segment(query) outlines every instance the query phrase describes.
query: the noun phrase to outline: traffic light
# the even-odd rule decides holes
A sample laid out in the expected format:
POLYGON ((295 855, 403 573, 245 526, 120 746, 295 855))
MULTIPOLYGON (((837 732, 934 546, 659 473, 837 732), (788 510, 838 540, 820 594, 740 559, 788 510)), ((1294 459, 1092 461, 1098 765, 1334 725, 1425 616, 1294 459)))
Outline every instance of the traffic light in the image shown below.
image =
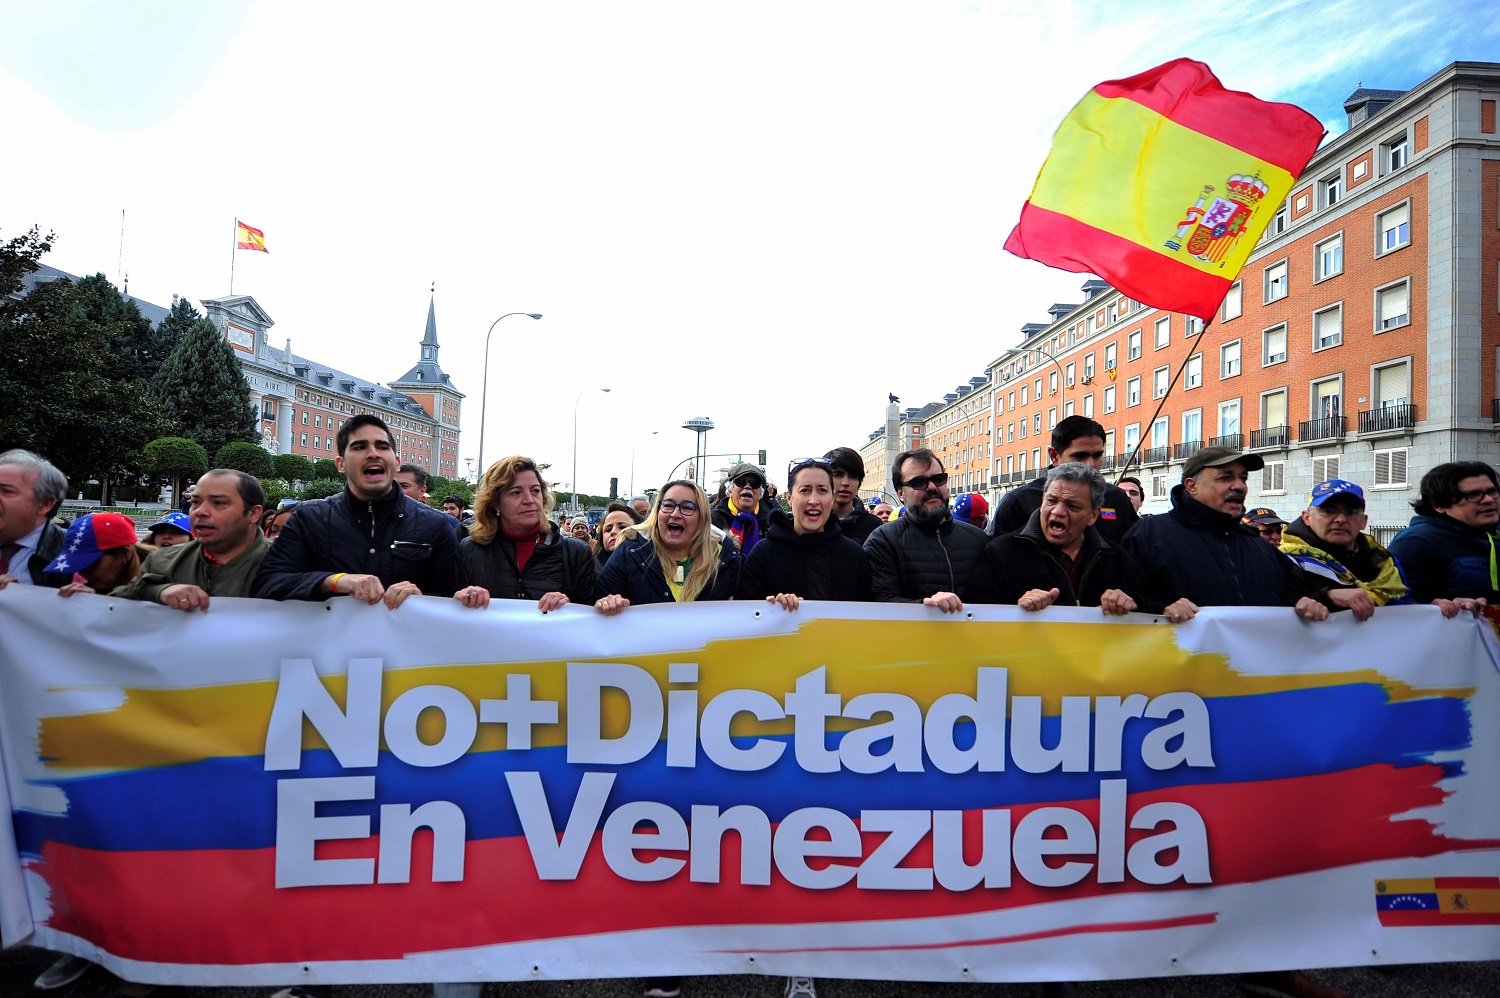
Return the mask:
POLYGON ((763 467, 767 461, 767 451, 761 448, 758 452, 758 463, 763 467))

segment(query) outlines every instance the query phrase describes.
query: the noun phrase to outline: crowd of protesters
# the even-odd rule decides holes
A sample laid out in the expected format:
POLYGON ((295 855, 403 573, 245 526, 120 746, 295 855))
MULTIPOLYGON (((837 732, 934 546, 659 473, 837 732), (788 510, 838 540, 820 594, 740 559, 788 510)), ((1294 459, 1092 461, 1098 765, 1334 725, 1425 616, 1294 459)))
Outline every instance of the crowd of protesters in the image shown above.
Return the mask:
MULTIPOLYGON (((458 495, 431 504, 421 469, 399 463, 395 437, 379 418, 361 414, 339 430, 337 466, 347 485, 337 496, 268 508, 259 482, 243 472, 216 468, 192 488, 186 509, 151 525, 143 542, 130 518, 109 511, 83 515, 66 528, 54 519, 68 482, 46 458, 18 449, 0 454, 0 585, 27 584, 155 602, 182 613, 208 611, 215 596, 319 601, 342 595, 394 609, 413 596, 450 597, 475 610, 497 599, 529 601, 544 613, 580 603, 612 616, 634 605, 739 599, 766 601, 795 612, 803 600, 910 602, 955 614, 971 603, 1008 603, 1040 614, 1053 605, 1097 607, 1105 614, 1153 613, 1183 623, 1208 606, 1279 606, 1312 623, 1346 610, 1362 622, 1387 605, 1434 604, 1446 617, 1479 612, 1500 598, 1496 545, 1500 511, 1500 476, 1478 460, 1443 463, 1424 474, 1411 523, 1384 547, 1368 532, 1362 486, 1339 478, 1315 484, 1304 511, 1288 522, 1266 507, 1247 509, 1248 475, 1264 466, 1258 455, 1220 447, 1204 447, 1187 460, 1167 513, 1141 516, 1142 484, 1130 475, 1111 485, 1099 471, 1105 451, 1105 430, 1087 417, 1066 417, 1052 432, 1047 473, 1005 496, 992 517, 978 494, 951 500, 943 464, 930 449, 904 451, 893 463, 890 480, 901 507, 859 501, 865 474, 858 452, 844 446, 790 463, 782 508, 763 469, 750 463, 734 466, 713 502, 694 480, 668 481, 653 497, 612 502, 594 525, 584 516, 554 521, 555 496, 534 460, 506 456, 483 471, 472 511, 458 495)), ((1295 972, 1247 975, 1241 986, 1257 994, 1325 998, 1338 996, 1295 972)), ((69 956, 45 973, 38 987, 61 987, 89 967, 69 956)), ((439 998, 474 998, 483 985, 435 985, 439 998)), ((646 995, 667 998, 680 993, 678 979, 648 981, 646 995)), ((810 978, 791 978, 786 993, 803 998, 815 994, 810 978)), ((1072 994, 1071 984, 1045 985, 1046 994, 1072 994)))

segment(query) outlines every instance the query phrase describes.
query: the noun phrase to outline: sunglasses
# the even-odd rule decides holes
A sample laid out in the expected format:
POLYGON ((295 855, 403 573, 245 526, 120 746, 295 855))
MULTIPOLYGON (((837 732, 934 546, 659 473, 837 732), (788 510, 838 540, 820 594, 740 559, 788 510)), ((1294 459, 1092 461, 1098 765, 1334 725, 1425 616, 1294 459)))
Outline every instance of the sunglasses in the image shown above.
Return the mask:
POLYGON ((747 487, 758 488, 764 486, 764 481, 761 477, 754 475, 746 474, 738 477, 732 480, 734 485, 743 488, 747 487))
POLYGON ((830 459, 825 457, 804 457, 800 458, 795 458, 788 464, 788 471, 789 475, 794 474, 801 469, 808 466, 820 466, 824 467, 831 466, 832 463, 830 459))
POLYGON ((918 476, 906 481, 902 487, 924 492, 928 488, 929 484, 941 487, 947 484, 949 477, 945 471, 929 476, 918 476))

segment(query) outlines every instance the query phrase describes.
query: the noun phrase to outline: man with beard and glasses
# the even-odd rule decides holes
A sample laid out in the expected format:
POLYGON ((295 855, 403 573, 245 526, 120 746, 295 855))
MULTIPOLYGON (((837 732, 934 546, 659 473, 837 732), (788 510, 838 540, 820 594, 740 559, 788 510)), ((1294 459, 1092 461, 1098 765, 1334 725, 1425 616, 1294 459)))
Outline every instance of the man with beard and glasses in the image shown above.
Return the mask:
POLYGON ((870 564, 874 599, 889 602, 920 602, 948 613, 961 612, 987 539, 983 530, 954 519, 949 506, 948 477, 938 457, 925 448, 899 453, 893 465, 892 482, 903 504, 904 516, 876 528, 864 545, 870 564))
POLYGON ((1145 590, 1144 611, 1164 614, 1173 622, 1189 621, 1202 606, 1284 606, 1294 608, 1298 616, 1308 620, 1327 620, 1330 606, 1313 597, 1323 590, 1308 580, 1301 568, 1242 522, 1249 472, 1263 468, 1263 458, 1222 447, 1205 447, 1184 465, 1182 483, 1172 489, 1170 512, 1140 520, 1122 543, 1141 568, 1145 590))

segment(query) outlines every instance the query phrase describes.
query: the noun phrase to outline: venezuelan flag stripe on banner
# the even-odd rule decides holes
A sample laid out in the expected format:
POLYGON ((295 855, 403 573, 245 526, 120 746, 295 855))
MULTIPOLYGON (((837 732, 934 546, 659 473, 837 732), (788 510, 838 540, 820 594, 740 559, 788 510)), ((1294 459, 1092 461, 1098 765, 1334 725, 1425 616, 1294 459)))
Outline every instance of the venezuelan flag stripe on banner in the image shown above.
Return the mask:
POLYGON ((1224 88, 1205 64, 1181 58, 1128 79, 1103 83, 1091 90, 1063 121, 1018 223, 1005 244, 1008 251, 1064 270, 1095 273, 1126 295, 1155 307, 1210 319, 1279 206, 1317 148, 1325 131, 1314 117, 1293 105, 1268 102, 1224 88))
POLYGON ((972 607, 957 619, 917 606, 804 604, 797 614, 740 603, 635 608, 613 619, 576 606, 543 616, 530 603, 498 602, 484 612, 417 597, 394 612, 341 599, 318 605, 221 599, 205 614, 12 585, 0 593, 0 738, 10 836, 0 835, 0 909, 6 938, 89 956, 136 982, 257 985, 754 973, 952 981, 1139 977, 1346 963, 1491 958, 1500 950, 1500 683, 1489 626, 1421 607, 1384 608, 1373 620, 1303 624, 1287 609, 1210 609, 1180 627, 1143 615, 1107 620, 1090 610, 972 607))
POLYGON ((237 220, 236 227, 237 248, 269 253, 265 243, 265 238, 262 231, 237 220))

